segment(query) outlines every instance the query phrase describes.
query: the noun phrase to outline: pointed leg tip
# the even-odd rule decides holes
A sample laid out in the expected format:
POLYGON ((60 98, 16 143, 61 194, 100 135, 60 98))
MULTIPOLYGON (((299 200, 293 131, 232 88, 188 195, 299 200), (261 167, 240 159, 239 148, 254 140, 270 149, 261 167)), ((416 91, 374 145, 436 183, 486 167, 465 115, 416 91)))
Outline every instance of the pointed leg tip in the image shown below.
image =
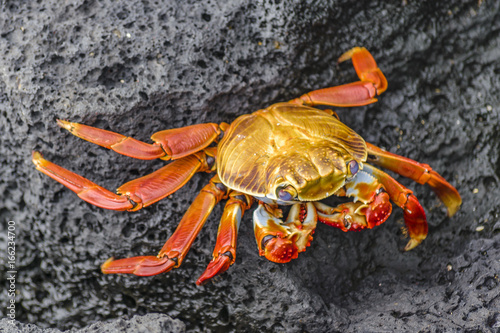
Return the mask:
POLYGON ((351 59, 354 54, 364 49, 364 47, 353 47, 353 48, 347 51, 340 56, 338 60, 338 63, 344 62, 345 61, 351 59))
POLYGON ((201 286, 202 286, 208 283, 211 279, 211 277, 208 278, 203 276, 200 276, 196 282, 196 285, 201 286))
POLYGON ((447 208, 447 215, 449 218, 453 217, 458 210, 458 207, 450 207, 452 208, 447 208))
POLYGON ((447 209, 447 216, 451 218, 451 217, 455 215, 460 208, 462 203, 461 198, 456 204, 448 206, 447 209))
POLYGON ((111 257, 105 261, 101 266, 101 272, 104 274, 110 274, 113 273, 108 270, 108 269, 111 264, 114 260, 114 257, 111 257))
POLYGON ((64 120, 58 119, 56 120, 58 125, 63 128, 69 131, 71 131, 72 127, 72 123, 64 120))
POLYGON ((225 255, 220 255, 219 257, 211 261, 204 272, 195 283, 200 286, 205 284, 214 277, 223 273, 229 268, 232 262, 235 262, 229 256, 225 255))
POLYGON ((41 153, 37 151, 32 151, 32 160, 34 164, 37 164, 39 160, 43 157, 41 153))
POLYGON ((409 251, 413 249, 419 245, 422 241, 423 240, 412 239, 414 238, 410 239, 406 246, 405 245, 404 251, 409 251))
POLYGON ((44 159, 42 154, 41 153, 37 151, 33 151, 32 154, 32 161, 36 168, 39 170, 42 165, 46 160, 44 159))

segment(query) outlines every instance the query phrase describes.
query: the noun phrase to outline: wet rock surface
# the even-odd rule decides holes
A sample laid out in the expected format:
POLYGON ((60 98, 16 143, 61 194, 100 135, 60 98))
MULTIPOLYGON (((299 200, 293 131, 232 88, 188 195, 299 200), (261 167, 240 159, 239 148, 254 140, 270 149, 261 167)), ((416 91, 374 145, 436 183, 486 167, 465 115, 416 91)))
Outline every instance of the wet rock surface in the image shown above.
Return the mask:
MULTIPOLYGON (((500 331, 500 222, 499 218, 500 136, 500 4, 494 1, 407 2, 363 1, 300 2, 286 1, 253 2, 240 0, 225 4, 210 2, 161 3, 145 1, 3 2, 0 24, 0 174, 0 240, 7 243, 7 221, 16 221, 16 320, 63 330, 158 312, 183 321, 188 331, 226 331, 347 332, 378 331, 439 332, 449 330, 496 332, 500 331), (217 207, 180 268, 163 275, 147 278, 101 274, 99 265, 111 256, 121 257, 157 253, 209 176, 199 174, 173 196, 135 213, 105 211, 79 200, 73 193, 35 170, 30 160, 31 150, 41 150, 47 159, 76 172, 111 190, 125 182, 158 169, 164 163, 133 160, 71 136, 54 123, 58 117, 126 134, 145 141, 156 131, 204 122, 230 122, 239 115, 298 96, 311 90, 356 80, 351 64, 336 64, 337 56, 356 45, 368 47, 389 80, 389 88, 376 104, 360 108, 336 109, 341 119, 371 143, 430 165, 456 187, 464 199, 461 210, 451 219, 446 217, 445 209, 428 187, 397 178, 413 190, 426 210, 430 236, 417 248, 407 253, 402 252, 405 242, 401 233, 402 213, 397 207, 388 222, 371 231, 347 233, 319 224, 311 247, 290 264, 277 265, 258 256, 249 213, 245 216, 239 235, 236 264, 214 282, 198 288, 194 283, 210 260, 222 207, 217 207)), ((0 290, 1 299, 8 300, 7 289, 0 290)), ((0 280, 7 279, 6 270, 0 271, 0 280)), ((5 305, 0 308, 3 318, 8 314, 5 305)))

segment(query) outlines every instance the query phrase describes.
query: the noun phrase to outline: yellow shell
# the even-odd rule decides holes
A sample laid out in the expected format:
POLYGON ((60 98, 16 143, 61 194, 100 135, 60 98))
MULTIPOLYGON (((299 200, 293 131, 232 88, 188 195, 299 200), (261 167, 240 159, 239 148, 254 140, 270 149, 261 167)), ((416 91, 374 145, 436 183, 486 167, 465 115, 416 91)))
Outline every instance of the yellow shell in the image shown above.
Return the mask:
POLYGON ((367 157, 366 144, 362 137, 325 111, 306 106, 287 103, 278 103, 267 108, 238 118, 231 124, 218 146, 217 163, 219 179, 230 188, 257 197, 265 197, 276 200, 276 189, 291 185, 298 193, 297 200, 308 201, 320 200, 332 194, 344 185, 344 181, 347 175, 346 163, 353 160, 361 164, 367 157))

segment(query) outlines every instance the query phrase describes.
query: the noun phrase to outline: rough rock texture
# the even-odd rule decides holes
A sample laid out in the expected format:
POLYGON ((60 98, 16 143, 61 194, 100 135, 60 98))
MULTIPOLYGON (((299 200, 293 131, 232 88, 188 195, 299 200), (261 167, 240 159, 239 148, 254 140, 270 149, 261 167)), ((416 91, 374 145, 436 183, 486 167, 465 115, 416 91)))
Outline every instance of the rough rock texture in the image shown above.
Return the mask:
MULTIPOLYGON (((109 333, 121 332, 132 333, 181 333, 185 332, 185 325, 179 320, 173 319, 166 315, 155 313, 151 313, 143 316, 134 316, 129 320, 125 320, 120 318, 111 320, 108 322, 101 321, 79 330, 74 329, 70 331, 77 333, 90 333, 94 332, 109 333)), ((4 333, 15 333, 19 332, 28 333, 60 333, 61 331, 57 329, 48 328, 44 329, 32 324, 27 324, 16 322, 14 324, 9 320, 4 318, 0 323, 0 327, 4 333)))
MULTIPOLYGON (((7 220, 15 221, 17 269, 16 320, 59 329, 80 328, 100 321, 158 312, 183 321, 188 331, 367 332, 379 331, 438 332, 451 331, 500 332, 500 221, 499 179, 500 175, 500 1, 275 1, 187 2, 85 0, 49 1, 5 1, 1 3, 0 40, 0 209, 2 245, 7 242, 7 220), (391 151, 429 164, 459 189, 464 201, 461 210, 451 219, 430 189, 407 180, 400 180, 414 190, 426 211, 430 226, 428 239, 412 252, 402 253, 401 211, 397 209, 387 223, 371 231, 347 234, 324 225, 318 226, 312 246, 299 259, 282 266, 258 257, 249 213, 240 229, 237 263, 215 282, 199 288, 194 283, 210 259, 222 207, 217 207, 180 269, 159 276, 146 278, 100 274, 99 267, 106 258, 156 253, 176 226, 197 191, 208 181, 208 175, 198 175, 173 196, 136 213, 105 211, 78 200, 73 193, 34 169, 29 156, 35 148, 52 161, 73 170, 110 189, 162 166, 161 161, 145 162, 124 157, 72 136, 55 125, 55 118, 67 119, 119 132, 145 141, 154 131, 204 122, 230 122, 235 117, 318 88, 356 80, 351 64, 336 65, 337 56, 356 45, 368 47, 389 80, 389 88, 378 103, 366 107, 337 110, 342 120, 370 141, 391 151)), ((0 290, 1 300, 8 300, 7 289, 0 290)), ((6 281, 6 270, 0 271, 0 280, 6 281)), ((3 317, 7 306, 0 306, 3 317)))

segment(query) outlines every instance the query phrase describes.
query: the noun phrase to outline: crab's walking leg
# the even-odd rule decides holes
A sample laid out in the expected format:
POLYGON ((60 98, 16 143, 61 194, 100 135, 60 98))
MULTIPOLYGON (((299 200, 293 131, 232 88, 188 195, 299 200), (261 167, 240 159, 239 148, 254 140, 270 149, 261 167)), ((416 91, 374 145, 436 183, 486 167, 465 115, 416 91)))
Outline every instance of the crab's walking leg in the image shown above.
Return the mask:
POLYGON ((116 194, 92 182, 85 178, 44 159, 39 152, 33 152, 32 160, 38 170, 64 185, 73 191, 82 199, 89 203, 102 208, 114 210, 125 210, 134 211, 158 201, 176 191, 181 187, 197 172, 203 171, 210 172, 213 168, 215 148, 208 148, 203 151, 176 160, 148 175, 131 181, 119 187, 116 194))
POLYGON ((157 256, 141 256, 115 260, 112 258, 106 261, 101 267, 102 272, 106 274, 117 273, 128 273, 140 276, 147 276, 156 275, 170 270, 181 265, 194 240, 200 231, 215 205, 227 195, 227 189, 220 181, 216 175, 200 192, 184 215, 175 231, 165 244, 157 256))
POLYGON ((371 54, 365 48, 355 47, 342 55, 338 61, 341 62, 351 59, 360 81, 338 86, 316 90, 305 94, 298 98, 291 101, 293 103, 309 105, 325 105, 346 107, 367 105, 377 101, 376 96, 382 94, 387 88, 387 81, 384 75, 377 65, 371 54))
POLYGON ((173 159, 177 159, 192 154, 207 147, 213 142, 217 140, 222 131, 228 125, 224 123, 220 125, 212 123, 199 124, 180 128, 166 130, 158 132, 152 135, 151 139, 156 143, 150 144, 113 132, 77 123, 74 123, 62 120, 57 120, 58 125, 66 129, 74 135, 78 137, 101 146, 130 157, 147 160, 159 158, 166 160, 173 159))
POLYGON ((298 253, 305 251, 313 239, 312 235, 315 230, 318 218, 315 207, 312 202, 305 202, 292 205, 286 223, 280 219, 282 214, 281 210, 275 205, 269 205, 259 201, 259 207, 254 212, 254 230, 256 239, 259 249, 259 254, 276 263, 285 263, 298 257, 298 253))
POLYGON ((461 198, 457 190, 427 164, 423 164, 415 161, 383 150, 367 142, 368 156, 368 161, 397 173, 403 176, 411 179, 421 184, 428 184, 440 199, 446 205, 449 218, 453 216, 459 208, 462 202, 461 198))
POLYGON ((237 234, 242 217, 245 211, 250 208, 254 200, 253 197, 241 193, 236 191, 231 191, 227 202, 219 225, 216 244, 213 253, 213 258, 204 272, 196 282, 199 285, 203 284, 215 276, 223 273, 234 263, 236 256, 236 252, 237 234))
POLYGON ((364 169, 379 180, 384 186, 390 197, 390 199, 404 211, 404 219, 408 235, 411 238, 405 247, 405 251, 411 250, 422 242, 426 238, 428 231, 428 226, 424 209, 422 207, 415 196, 414 197, 413 192, 402 185, 386 173, 368 164, 364 164, 364 169))

